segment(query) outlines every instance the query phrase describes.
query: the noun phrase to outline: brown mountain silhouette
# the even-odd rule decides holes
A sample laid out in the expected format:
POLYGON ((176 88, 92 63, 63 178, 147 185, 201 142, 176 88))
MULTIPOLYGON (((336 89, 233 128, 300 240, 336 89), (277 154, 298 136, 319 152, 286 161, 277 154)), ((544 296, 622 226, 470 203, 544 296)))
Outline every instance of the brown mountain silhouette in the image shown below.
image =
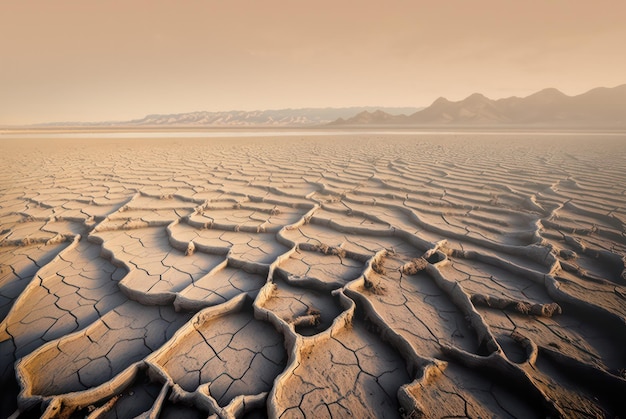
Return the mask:
POLYGON ((352 118, 334 121, 333 125, 365 125, 369 124, 426 125, 510 125, 563 126, 626 127, 626 84, 611 88, 597 88, 577 96, 569 96, 553 88, 548 88, 526 97, 512 97, 496 100, 490 99, 479 93, 473 94, 463 100, 454 102, 443 98, 436 99, 429 107, 407 116, 388 114, 382 111, 361 113, 352 118))

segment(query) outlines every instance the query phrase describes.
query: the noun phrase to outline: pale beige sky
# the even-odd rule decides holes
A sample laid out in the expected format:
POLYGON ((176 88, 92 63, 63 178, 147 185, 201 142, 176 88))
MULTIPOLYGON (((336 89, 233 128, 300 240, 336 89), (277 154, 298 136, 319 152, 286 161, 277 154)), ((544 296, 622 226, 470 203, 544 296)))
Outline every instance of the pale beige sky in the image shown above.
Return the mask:
POLYGON ((0 125, 55 121, 87 121, 137 119, 149 113, 174 113, 198 110, 264 109, 364 105, 391 106, 427 106, 440 95, 456 101, 478 91, 492 98, 527 95, 546 87, 555 87, 572 96, 599 86, 611 87, 626 83, 626 0, 452 0, 442 1, 396 0, 381 1, 361 0, 191 0, 181 1, 149 0, 0 0, 0 125))

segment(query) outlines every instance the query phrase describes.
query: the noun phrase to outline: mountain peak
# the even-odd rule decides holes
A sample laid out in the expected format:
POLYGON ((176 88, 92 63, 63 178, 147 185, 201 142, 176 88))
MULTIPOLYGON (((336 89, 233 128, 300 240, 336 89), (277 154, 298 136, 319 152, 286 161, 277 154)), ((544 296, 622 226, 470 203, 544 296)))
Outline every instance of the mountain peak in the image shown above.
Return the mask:
POLYGON ((487 97, 480 93, 473 93, 464 100, 489 100, 487 97))
POLYGON ((447 105, 451 103, 449 100, 444 97, 439 97, 432 103, 431 107, 434 106, 440 106, 447 105))
POLYGON ((529 98, 536 97, 540 97, 558 99, 564 98, 568 97, 568 96, 559 90, 555 88, 545 88, 527 97, 529 98))
POLYGON ((462 103, 466 105, 480 105, 491 102, 491 100, 483 95, 479 93, 475 93, 469 96, 460 103, 462 103))
POLYGON ((383 124, 391 122, 396 122, 403 117, 395 115, 390 114, 379 109, 372 111, 365 110, 359 113, 353 117, 341 122, 349 125, 372 124, 383 124))

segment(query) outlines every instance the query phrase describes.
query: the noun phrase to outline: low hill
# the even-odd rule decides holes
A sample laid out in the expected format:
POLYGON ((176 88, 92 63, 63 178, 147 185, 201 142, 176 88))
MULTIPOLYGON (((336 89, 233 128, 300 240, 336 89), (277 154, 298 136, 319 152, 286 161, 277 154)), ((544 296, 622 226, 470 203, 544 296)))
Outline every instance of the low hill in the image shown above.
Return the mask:
POLYGON ((310 108, 246 111, 222 111, 214 112, 204 111, 170 114, 152 114, 140 119, 124 121, 88 122, 59 122, 38 124, 34 127, 47 128, 73 127, 84 128, 127 128, 210 127, 306 127, 324 125, 340 118, 349 118, 357 114, 365 112, 382 112, 390 114, 403 113, 407 114, 416 112, 420 108, 406 107, 348 107, 344 108, 310 108))

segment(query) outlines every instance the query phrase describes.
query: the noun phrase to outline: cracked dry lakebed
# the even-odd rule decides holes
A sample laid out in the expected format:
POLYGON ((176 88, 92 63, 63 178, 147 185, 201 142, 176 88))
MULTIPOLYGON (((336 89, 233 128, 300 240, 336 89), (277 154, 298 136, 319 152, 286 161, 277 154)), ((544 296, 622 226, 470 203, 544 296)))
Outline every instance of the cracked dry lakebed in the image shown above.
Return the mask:
POLYGON ((626 136, 618 134, 542 133, 373 133, 278 135, 145 138, 48 136, 0 139, 0 417, 127 418, 271 418, 626 417, 626 136))

